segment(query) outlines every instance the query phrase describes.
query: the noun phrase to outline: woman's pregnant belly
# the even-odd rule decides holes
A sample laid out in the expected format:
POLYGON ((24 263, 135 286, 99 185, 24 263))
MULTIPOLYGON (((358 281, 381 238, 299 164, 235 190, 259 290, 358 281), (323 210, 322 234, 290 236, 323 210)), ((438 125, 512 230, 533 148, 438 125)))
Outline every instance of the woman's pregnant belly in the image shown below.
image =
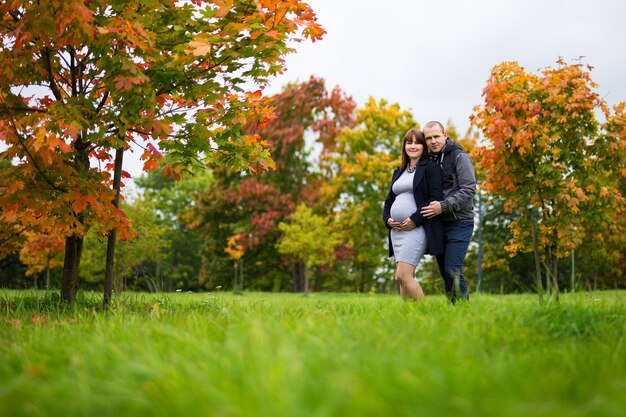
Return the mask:
POLYGON ((390 213, 392 218, 400 222, 401 223, 405 220, 411 215, 416 212, 417 209, 412 191, 399 194, 392 205, 390 213))

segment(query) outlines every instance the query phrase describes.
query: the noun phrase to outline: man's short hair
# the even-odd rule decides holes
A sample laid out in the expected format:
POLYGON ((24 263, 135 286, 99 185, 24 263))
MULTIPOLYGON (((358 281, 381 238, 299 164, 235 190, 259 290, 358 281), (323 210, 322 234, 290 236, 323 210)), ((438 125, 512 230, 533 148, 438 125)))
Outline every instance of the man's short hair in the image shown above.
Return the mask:
POLYGON ((424 129, 429 128, 431 128, 435 126, 439 126, 441 130, 442 133, 445 133, 445 129, 443 125, 443 124, 438 121, 430 121, 424 125, 424 129))

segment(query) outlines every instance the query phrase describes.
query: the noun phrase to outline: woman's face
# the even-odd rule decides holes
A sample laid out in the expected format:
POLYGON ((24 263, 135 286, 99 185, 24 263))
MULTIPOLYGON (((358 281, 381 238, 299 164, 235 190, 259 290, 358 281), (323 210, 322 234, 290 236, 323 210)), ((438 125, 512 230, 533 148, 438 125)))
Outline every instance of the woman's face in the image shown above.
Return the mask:
POLYGON ((411 138, 408 138, 405 144, 405 150, 407 154, 411 160, 417 160, 422 156, 423 150, 423 145, 419 143, 415 140, 411 138))

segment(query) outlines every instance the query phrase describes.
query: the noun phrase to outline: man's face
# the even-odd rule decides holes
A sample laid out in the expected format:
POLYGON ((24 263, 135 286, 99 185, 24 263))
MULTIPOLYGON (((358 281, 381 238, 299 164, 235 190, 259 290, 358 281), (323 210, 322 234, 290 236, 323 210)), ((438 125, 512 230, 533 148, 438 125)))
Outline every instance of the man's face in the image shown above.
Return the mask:
POLYGON ((443 148, 445 144, 446 138, 446 134, 441 129, 438 125, 432 127, 428 127, 424 128, 424 133, 426 142, 430 151, 436 153, 440 152, 443 148))

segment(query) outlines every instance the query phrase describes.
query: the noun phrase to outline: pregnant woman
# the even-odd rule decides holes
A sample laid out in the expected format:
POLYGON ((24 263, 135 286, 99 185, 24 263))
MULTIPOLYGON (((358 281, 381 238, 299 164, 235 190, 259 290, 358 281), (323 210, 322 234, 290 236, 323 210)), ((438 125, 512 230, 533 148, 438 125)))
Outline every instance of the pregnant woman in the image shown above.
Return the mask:
POLYGON ((384 204, 383 218, 386 226, 389 230, 389 257, 393 256, 397 266, 396 275, 401 284, 401 294, 403 299, 419 300, 424 297, 423 289, 415 279, 415 270, 424 254, 437 255, 444 251, 443 226, 438 216, 429 220, 421 215, 420 209, 434 201, 443 201, 442 176, 440 167, 428 158, 428 150, 423 133, 416 129, 410 129, 403 138, 401 166, 392 173, 391 187, 384 204))

